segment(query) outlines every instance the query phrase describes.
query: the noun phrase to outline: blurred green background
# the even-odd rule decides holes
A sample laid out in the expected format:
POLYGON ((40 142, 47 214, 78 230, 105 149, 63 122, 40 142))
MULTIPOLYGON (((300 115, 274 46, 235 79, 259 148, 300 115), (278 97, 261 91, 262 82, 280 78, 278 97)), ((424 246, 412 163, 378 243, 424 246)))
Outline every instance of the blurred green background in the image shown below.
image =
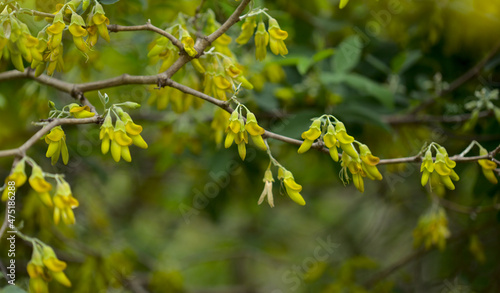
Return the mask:
MULTIPOLYGON (((296 147, 269 139, 273 155, 292 172, 308 205, 300 207, 288 198, 278 180, 274 183, 275 208, 256 204, 264 185, 262 179, 269 161, 266 153, 249 146, 247 161, 241 162, 235 146, 229 149, 216 145, 210 124, 215 106, 207 103, 182 113, 146 105, 153 87, 133 85, 105 90, 112 102, 131 101, 142 103, 141 109, 130 112, 135 122, 144 126, 143 136, 150 146, 148 150, 131 149, 133 161, 116 163, 100 153, 99 127, 95 125, 65 126, 70 157, 69 164, 52 166, 45 156, 46 144, 39 141, 28 153, 45 171, 64 173, 81 205, 75 210, 76 224, 70 227, 53 225, 52 213, 27 185, 19 189, 16 206, 23 233, 36 237, 55 248, 58 257, 68 263, 66 272, 74 286, 68 289, 51 281, 49 292, 424 292, 500 292, 499 211, 474 209, 479 206, 491 206, 498 200, 499 188, 485 180, 477 163, 459 164, 456 169, 461 178, 454 190, 442 194, 452 236, 444 250, 414 248, 412 232, 421 216, 433 205, 428 189, 421 187, 419 164, 381 166, 382 182, 365 182, 365 194, 359 193, 351 184, 344 187, 338 176, 341 167, 324 154, 314 151, 298 156, 296 147), (470 238, 478 236, 483 249, 470 249, 470 238), (473 208, 458 212, 456 206, 473 208)), ((311 118, 327 113, 342 119, 351 135, 368 145, 374 154, 384 159, 416 155, 425 142, 437 141, 452 154, 458 154, 474 139, 491 151, 500 143, 499 123, 490 112, 468 128, 461 122, 418 121, 410 124, 393 123, 395 115, 405 115, 478 63, 488 54, 494 53, 479 74, 450 94, 440 97, 420 114, 439 117, 471 113, 463 105, 474 99, 474 90, 498 88, 500 55, 495 53, 500 25, 500 5, 496 0, 414 1, 404 0, 352 1, 341 11, 336 0, 284 1, 255 1, 255 7, 266 7, 289 34, 286 44, 290 53, 284 58, 270 54, 263 62, 255 62, 253 41, 241 47, 233 42, 240 32, 240 23, 227 32, 234 39, 230 47, 248 71, 248 77, 257 89, 243 92, 238 98, 257 115, 258 122, 266 129, 298 139, 309 126, 311 118)), ((71 36, 65 35, 65 71, 53 77, 76 83, 101 80, 125 73, 133 75, 157 74, 158 67, 147 60, 148 45, 157 37, 151 32, 111 32, 111 44, 100 41, 87 60, 72 44, 71 36)), ((59 107, 72 102, 71 96, 27 79, 0 83, 0 149, 17 148, 38 129, 30 123, 47 117, 49 99, 59 107)), ((168 1, 124 0, 103 7, 112 24, 135 25, 150 22, 164 29, 180 12, 192 16, 200 1, 168 1)), ((31 247, 17 242, 17 286, 27 289, 28 279, 25 269, 31 255, 31 247)), ((238 1, 204 1, 201 12, 212 8, 220 24, 233 12, 238 1)), ((52 13, 58 1, 18 1, 22 6, 52 13)), ((33 34, 47 24, 26 14, 21 19, 29 24, 33 34)), ((0 158, 0 178, 9 174, 13 158, 0 158)), ((0 60, 0 72, 14 69, 9 60, 0 60)), ((96 91, 86 96, 102 112, 96 91)), ((6 263, 6 242, 2 238, 0 259, 6 263)))

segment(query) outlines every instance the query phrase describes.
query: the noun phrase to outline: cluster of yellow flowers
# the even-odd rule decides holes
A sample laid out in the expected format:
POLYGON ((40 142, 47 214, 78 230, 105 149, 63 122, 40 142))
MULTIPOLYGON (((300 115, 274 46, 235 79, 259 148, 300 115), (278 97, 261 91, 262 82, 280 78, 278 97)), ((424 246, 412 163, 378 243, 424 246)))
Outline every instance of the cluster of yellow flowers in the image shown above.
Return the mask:
POLYGON ((241 104, 239 104, 231 114, 229 120, 229 124, 226 129, 225 148, 229 148, 234 142, 237 144, 239 154, 242 160, 244 160, 246 156, 246 144, 248 144, 248 134, 257 147, 262 150, 267 150, 267 147, 262 137, 265 131, 263 128, 258 125, 255 115, 249 111, 246 107, 241 104), (241 113, 242 108, 245 108, 247 113, 246 118, 246 124, 241 113))
POLYGON ((347 132, 344 124, 332 115, 324 115, 319 118, 315 119, 308 130, 302 133, 303 142, 298 150, 299 154, 308 151, 318 138, 321 146, 326 146, 329 150, 331 158, 337 163, 339 159, 338 147, 342 149, 342 159, 341 164, 342 168, 341 175, 341 179, 349 181, 347 170, 352 174, 355 187, 361 192, 364 192, 364 184, 363 177, 373 180, 382 180, 382 176, 376 166, 379 163, 380 159, 372 154, 368 146, 357 141, 351 136, 347 132), (355 149, 354 144, 358 144, 359 152, 355 149))
POLYGON ((224 135, 225 132, 229 124, 230 113, 220 108, 216 108, 214 113, 214 117, 211 123, 211 129, 213 130, 214 136, 215 141, 217 145, 220 145, 223 139, 224 135))
MULTIPOLYGON (((278 179, 281 180, 289 197, 295 202, 300 205, 304 205, 307 204, 300 193, 302 190, 302 186, 296 183, 292 173, 277 163, 275 163, 279 166, 278 173, 278 179)), ((263 191, 258 201, 259 206, 266 198, 270 207, 274 207, 274 200, 272 191, 272 187, 274 180, 270 167, 271 167, 271 163, 265 173, 263 180, 265 186, 263 191)))
MULTIPOLYGON (((45 174, 39 165, 29 158, 26 157, 16 164, 11 173, 6 179, 5 182, 14 181, 16 189, 26 182, 27 177, 25 171, 25 164, 26 160, 29 160, 32 166, 32 172, 28 181, 33 189, 37 192, 41 201, 47 206, 54 209, 53 217, 56 225, 59 223, 61 218, 66 225, 75 224, 75 218, 72 209, 78 207, 79 203, 72 195, 71 189, 69 185, 60 175, 48 174, 50 176, 56 180, 57 184, 55 193, 52 199, 50 192, 53 188, 52 184, 46 181, 45 177, 47 174, 45 174)), ((8 198, 8 193, 6 188, 2 195, 2 201, 6 201, 8 198)))
MULTIPOLYGON (((153 85, 150 89, 151 94, 148 100, 148 105, 156 105, 157 110, 163 110, 167 108, 170 104, 172 110, 176 113, 183 113, 187 111, 191 108, 198 109, 204 104, 204 100, 200 99, 176 89, 171 87, 158 88, 153 85)), ((197 89, 200 84, 198 77, 195 75, 190 75, 188 79, 189 81, 190 87, 197 90, 197 89)))
POLYGON ((423 243, 426 249, 430 248, 433 245, 437 245, 438 248, 442 250, 445 248, 446 240, 450 235, 450 231, 448 229, 448 223, 446 215, 444 209, 439 207, 433 206, 429 212, 420 217, 417 227, 413 230, 414 244, 417 248, 419 246, 423 243))
POLYGON ((460 179, 457 173, 452 169, 456 166, 456 162, 450 159, 446 150, 444 147, 440 146, 436 143, 432 143, 428 148, 423 159, 421 166, 421 170, 422 174, 421 181, 422 186, 425 186, 431 177, 431 183, 439 183, 443 185, 450 190, 454 190, 455 187, 452 181, 457 181, 460 179), (434 148, 436 152, 436 157, 434 162, 432 152, 432 148, 434 148))
POLYGON ((69 155, 66 143, 66 136, 61 126, 57 126, 52 129, 45 137, 45 142, 49 145, 46 153, 46 157, 49 158, 50 156, 52 165, 54 165, 58 160, 60 156, 62 156, 63 164, 67 164, 69 159, 69 155))
POLYGON ((254 38, 256 49, 256 60, 262 60, 266 58, 268 43, 273 54, 283 56, 288 54, 288 50, 284 42, 284 40, 288 38, 288 33, 280 28, 277 20, 268 15, 269 20, 268 25, 268 30, 266 30, 266 26, 262 20, 257 25, 255 16, 246 17, 244 24, 242 26, 242 31, 236 40, 237 44, 246 44, 254 34, 255 28, 257 27, 254 38))
POLYGON ((113 106, 108 110, 100 131, 100 138, 102 141, 101 148, 102 154, 107 154, 110 149, 111 151, 111 155, 116 162, 119 162, 121 158, 128 162, 132 160, 130 153, 129 146, 133 144, 141 148, 145 149, 149 147, 140 134, 143 130, 142 126, 135 124, 129 114, 124 111, 121 107, 113 106), (113 127, 111 112, 113 112, 117 118, 113 127))
POLYGON ((67 287, 71 287, 71 283, 64 272, 67 266, 65 262, 58 259, 55 253, 51 247, 39 241, 32 240, 33 250, 32 257, 27 266, 27 271, 30 277, 29 286, 30 292, 41 293, 49 293, 48 282, 54 280, 67 287))
MULTIPOLYGON (((81 0, 72 0, 64 4, 58 4, 53 18, 45 18, 50 23, 39 32, 36 38, 32 36, 27 26, 16 18, 15 14, 11 14, 8 5, 1 14, 0 33, 0 59, 2 54, 9 54, 13 64, 19 71, 24 71, 23 57, 29 63, 31 63, 31 68, 35 70, 35 76, 40 76, 45 70, 48 75, 52 75, 55 70, 62 71, 64 67, 62 38, 64 30, 67 26, 66 21, 70 18, 70 23, 68 29, 72 36, 75 46, 84 53, 87 53, 96 43, 100 35, 104 39, 109 42, 110 39, 107 27, 109 20, 105 15, 102 5, 96 2, 92 9, 88 14, 86 23, 81 16, 75 12, 82 2, 81 0)), ((89 1, 84 1, 83 6, 85 12, 89 5, 89 1)))
MULTIPOLYGON (((149 46, 148 58, 150 58, 150 63, 155 64, 161 61, 161 64, 159 72, 164 72, 173 64, 178 57, 180 52, 178 48, 166 37, 162 36, 154 40, 149 46)), ((176 20, 165 31, 178 38, 182 43, 184 51, 191 57, 196 57, 199 53, 194 49, 195 41, 190 34, 184 18, 182 14, 179 14, 176 20)))

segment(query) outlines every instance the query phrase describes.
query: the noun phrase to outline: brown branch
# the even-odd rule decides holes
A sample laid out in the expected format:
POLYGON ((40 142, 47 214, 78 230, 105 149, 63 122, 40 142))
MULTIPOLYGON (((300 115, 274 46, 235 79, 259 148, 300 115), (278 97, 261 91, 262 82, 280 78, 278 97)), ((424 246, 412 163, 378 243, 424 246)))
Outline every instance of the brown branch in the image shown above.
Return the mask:
POLYGON ((95 123, 99 123, 102 117, 99 116, 93 116, 95 117, 78 119, 74 118, 67 118, 55 119, 50 122, 37 132, 21 146, 17 148, 13 149, 0 151, 0 157, 13 156, 18 156, 22 157, 25 156, 27 150, 43 137, 47 133, 53 128, 60 125, 90 124, 95 123))
MULTIPOLYGON (((454 115, 444 116, 422 115, 417 116, 415 115, 393 115, 384 117, 383 120, 384 122, 392 125, 407 124, 430 123, 458 123, 468 121, 471 117, 471 113, 454 115)), ((493 111, 483 111, 479 113, 478 118, 484 118, 493 116, 493 111)))
POLYGON ((150 31, 155 32, 167 38, 177 47, 182 51, 183 49, 183 44, 176 38, 171 34, 153 25, 152 25, 150 21, 147 22, 147 23, 143 25, 129 26, 124 26, 115 24, 109 25, 107 26, 109 31, 112 32, 138 31, 150 31))
MULTIPOLYGON (((22 78, 30 78, 46 85, 51 86, 66 93, 85 92, 103 89, 117 86, 133 84, 158 84, 175 88, 186 93, 205 100, 231 113, 232 109, 226 102, 216 99, 203 93, 186 86, 165 78, 163 74, 148 76, 133 76, 126 74, 117 77, 99 81, 80 84, 74 84, 52 78, 45 75, 35 77, 33 72, 30 69, 23 73, 16 70, 0 73, 0 81, 12 80, 22 78)), ((405 163, 416 163, 421 162, 421 156, 413 156, 408 157, 389 159, 381 159, 379 165, 405 163)), ((500 150, 498 148, 486 156, 461 157, 457 155, 450 158, 458 162, 467 162, 476 161, 482 159, 493 159, 500 150)), ((279 140, 294 145, 300 146, 303 141, 280 135, 266 130, 264 137, 279 140)), ((324 148, 321 143, 315 142, 312 147, 328 154, 328 149, 324 148)), ((10 156, 18 153, 11 153, 16 150, 11 150, 10 156)), ((0 152, 0 158, 3 152, 8 152, 7 151, 0 152)), ((170 74, 174 71, 169 70, 170 74)))
MULTIPOLYGON (((139 31, 150 31, 155 32, 163 36, 168 38, 173 44, 181 50, 183 50, 183 46, 181 42, 171 34, 155 26, 149 21, 146 24, 142 25, 128 26, 124 26, 115 24, 107 25, 108 30, 111 32, 139 31)), ((40 16, 50 18, 54 18, 55 16, 54 14, 32 10, 26 10, 23 12, 35 16, 40 16)), ((65 17, 65 21, 69 22, 70 20, 65 17)))
MULTIPOLYGON (((466 157, 458 155, 451 156, 450 159, 456 162, 472 162, 480 160, 494 160, 494 158, 500 151, 500 144, 496 149, 490 152, 486 155, 480 156, 474 156, 466 157)), ((420 155, 416 155, 416 156, 400 158, 390 159, 381 159, 378 165, 390 164, 407 163, 418 163, 422 161, 422 157, 420 155)))
POLYGON ((461 205, 443 198, 437 197, 437 201, 438 200, 440 205, 450 210, 452 210, 456 212, 472 215, 484 212, 488 212, 500 210, 500 203, 492 204, 494 205, 484 206, 480 206, 474 207, 461 205))

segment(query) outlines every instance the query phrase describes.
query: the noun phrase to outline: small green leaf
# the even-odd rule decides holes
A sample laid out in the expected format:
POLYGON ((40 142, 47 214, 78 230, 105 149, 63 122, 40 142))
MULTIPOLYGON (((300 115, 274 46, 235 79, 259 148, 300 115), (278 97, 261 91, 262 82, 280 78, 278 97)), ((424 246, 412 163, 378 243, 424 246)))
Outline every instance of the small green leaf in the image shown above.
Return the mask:
POLYGON ((363 44, 359 36, 354 35, 347 38, 339 45, 337 49, 335 54, 332 59, 333 64, 332 65, 333 69, 337 72, 348 72, 352 70, 359 62, 361 56, 363 44))
POLYGON ((107 94, 105 92, 104 96, 100 91, 98 91, 98 95, 101 102, 105 107, 108 104, 109 100, 109 98, 107 94))

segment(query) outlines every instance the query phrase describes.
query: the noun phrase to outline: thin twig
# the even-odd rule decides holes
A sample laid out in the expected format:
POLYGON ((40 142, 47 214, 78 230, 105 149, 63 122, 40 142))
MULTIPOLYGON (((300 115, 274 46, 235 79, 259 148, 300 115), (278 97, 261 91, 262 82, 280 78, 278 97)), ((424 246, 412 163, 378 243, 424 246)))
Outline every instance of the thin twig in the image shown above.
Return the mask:
POLYGON ((100 116, 93 116, 95 117, 78 119, 76 118, 67 118, 55 119, 50 122, 37 132, 29 139, 25 143, 19 147, 14 149, 0 151, 0 157, 17 156, 21 157, 25 156, 27 150, 37 142, 47 133, 53 128, 60 125, 90 124, 94 123, 98 123, 102 120, 100 116))
POLYGON ((440 91, 435 96, 428 100, 422 103, 411 111, 410 114, 415 114, 421 111, 430 106, 436 102, 438 98, 442 97, 454 91, 463 84, 479 74, 482 69, 487 63, 491 59, 495 56, 500 49, 500 41, 489 53, 488 55, 473 67, 462 75, 453 81, 447 88, 440 91))
POLYGON ((171 34, 155 26, 149 21, 147 23, 143 25, 129 26, 124 26, 115 24, 109 25, 107 26, 109 31, 112 32, 138 31, 150 31, 155 32, 167 38, 177 47, 181 50, 183 50, 183 44, 176 38, 171 34))
MULTIPOLYGON (((434 246, 429 249, 421 248, 409 254, 392 265, 387 268, 380 271, 364 282, 364 286, 371 287, 380 281, 385 279, 392 274, 401 268, 414 260, 418 259, 422 257, 432 251, 437 247, 434 246)), ((450 237, 447 241, 447 245, 458 241, 472 234, 477 233, 490 227, 496 224, 496 221, 486 223, 479 227, 475 228, 468 229, 450 237)))

